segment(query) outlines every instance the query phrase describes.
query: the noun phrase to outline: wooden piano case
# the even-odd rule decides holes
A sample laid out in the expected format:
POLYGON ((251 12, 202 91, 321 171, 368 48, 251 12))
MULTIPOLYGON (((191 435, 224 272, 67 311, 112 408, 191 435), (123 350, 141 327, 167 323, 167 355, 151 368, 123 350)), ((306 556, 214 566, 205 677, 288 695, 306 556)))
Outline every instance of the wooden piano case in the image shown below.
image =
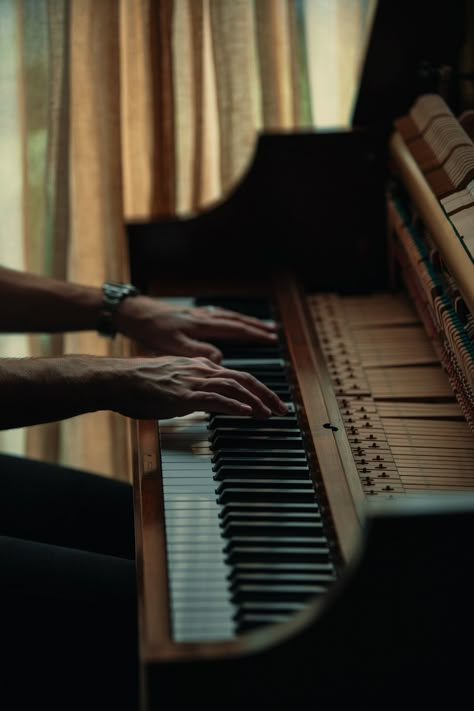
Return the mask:
MULTIPOLYGON (((398 225, 386 196, 391 164, 429 228, 443 239, 450 227, 397 135, 389 141, 390 132, 386 125, 334 134, 260 135, 254 163, 243 181, 222 204, 193 219, 128 225, 133 282, 156 296, 203 296, 251 294, 271 298, 277 308, 298 395, 298 407, 313 468, 313 484, 326 515, 340 575, 325 595, 309 601, 305 608, 281 624, 258 628, 225 641, 177 642, 172 639, 158 430, 155 422, 134 423, 134 471, 143 709, 230 708, 339 708, 345 703, 353 708, 368 709, 447 703, 456 708, 470 691, 470 656, 463 651, 474 633, 472 602, 474 559, 470 543, 474 524, 474 495, 471 490, 445 497, 397 497, 367 506, 367 489, 355 462, 354 449, 307 297, 312 291, 362 294, 399 289, 402 281, 389 238, 398 225)), ((473 267, 462 260, 459 286, 470 306, 473 267)))

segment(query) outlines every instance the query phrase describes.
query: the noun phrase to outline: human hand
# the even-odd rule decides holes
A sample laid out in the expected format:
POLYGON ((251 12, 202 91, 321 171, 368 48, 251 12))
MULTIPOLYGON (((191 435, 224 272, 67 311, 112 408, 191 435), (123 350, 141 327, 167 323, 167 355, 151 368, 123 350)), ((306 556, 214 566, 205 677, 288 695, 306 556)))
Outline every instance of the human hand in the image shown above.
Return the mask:
POLYGON ((153 358, 105 359, 112 364, 102 381, 107 384, 107 405, 102 409, 111 409, 124 415, 138 419, 163 419, 188 414, 195 411, 201 411, 252 416, 258 418, 265 418, 273 414, 281 415, 286 414, 287 408, 276 395, 250 374, 225 368, 205 358, 167 357, 153 358))
POLYGON ((143 345, 149 350, 159 355, 171 354, 192 357, 202 356, 219 363, 223 356, 218 348, 206 342, 206 339, 215 340, 232 340, 251 341, 263 343, 274 343, 276 339, 275 327, 258 319, 229 310, 215 307, 183 307, 174 305, 146 296, 140 296, 124 300, 117 314, 117 325, 120 332, 143 345))

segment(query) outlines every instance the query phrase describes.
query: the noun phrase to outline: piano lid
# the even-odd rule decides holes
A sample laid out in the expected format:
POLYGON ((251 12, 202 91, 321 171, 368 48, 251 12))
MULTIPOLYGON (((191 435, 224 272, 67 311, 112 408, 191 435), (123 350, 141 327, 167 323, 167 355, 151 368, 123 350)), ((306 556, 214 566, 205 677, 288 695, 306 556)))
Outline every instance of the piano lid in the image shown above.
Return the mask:
MULTIPOLYGON (((439 68, 449 66, 457 73, 460 54, 465 32, 465 0, 444 0, 436 4, 431 0, 396 0, 378 0, 351 123, 353 127, 370 126, 389 131, 394 118, 407 113, 417 96, 423 93, 439 93, 439 68)), ((453 82, 451 97, 444 97, 456 112, 457 98, 453 82)))

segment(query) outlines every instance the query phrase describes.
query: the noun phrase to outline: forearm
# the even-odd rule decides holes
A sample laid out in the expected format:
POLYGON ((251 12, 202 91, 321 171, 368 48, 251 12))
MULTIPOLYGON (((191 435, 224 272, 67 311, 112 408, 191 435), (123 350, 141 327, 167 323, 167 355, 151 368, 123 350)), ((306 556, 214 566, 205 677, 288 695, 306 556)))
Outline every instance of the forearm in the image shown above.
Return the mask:
POLYGON ((0 429, 7 429, 55 421, 102 409, 100 379, 101 371, 96 366, 100 359, 92 356, 64 356, 60 358, 8 358, 0 359, 0 429))
POLYGON ((102 296, 100 288, 73 284, 50 278, 34 275, 0 267, 0 332, 51 332, 85 330, 96 330, 102 296))

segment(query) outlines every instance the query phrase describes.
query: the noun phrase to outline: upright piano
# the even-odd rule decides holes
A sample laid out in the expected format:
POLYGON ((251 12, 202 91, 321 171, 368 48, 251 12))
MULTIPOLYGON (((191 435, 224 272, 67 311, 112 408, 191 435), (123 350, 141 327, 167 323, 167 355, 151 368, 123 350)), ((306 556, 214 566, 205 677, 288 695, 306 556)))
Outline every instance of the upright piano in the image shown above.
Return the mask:
MULTIPOLYGON (((415 83, 394 108, 385 104, 389 119, 344 133, 260 135, 253 165, 235 191, 220 205, 195 218, 129 225, 133 280, 148 293, 184 303, 221 305, 277 322, 280 341, 273 346, 221 343, 225 365, 253 373, 288 403, 288 415, 263 421, 203 412, 167 421, 142 421, 134 423, 134 473, 140 637, 141 705, 143 709, 342 708, 370 709, 445 703, 456 709, 470 693, 474 579, 474 437, 474 146, 467 130, 435 87, 415 83), (238 247, 228 264, 225 243, 238 247)), ((380 3, 384 13, 398 4, 380 3)))

